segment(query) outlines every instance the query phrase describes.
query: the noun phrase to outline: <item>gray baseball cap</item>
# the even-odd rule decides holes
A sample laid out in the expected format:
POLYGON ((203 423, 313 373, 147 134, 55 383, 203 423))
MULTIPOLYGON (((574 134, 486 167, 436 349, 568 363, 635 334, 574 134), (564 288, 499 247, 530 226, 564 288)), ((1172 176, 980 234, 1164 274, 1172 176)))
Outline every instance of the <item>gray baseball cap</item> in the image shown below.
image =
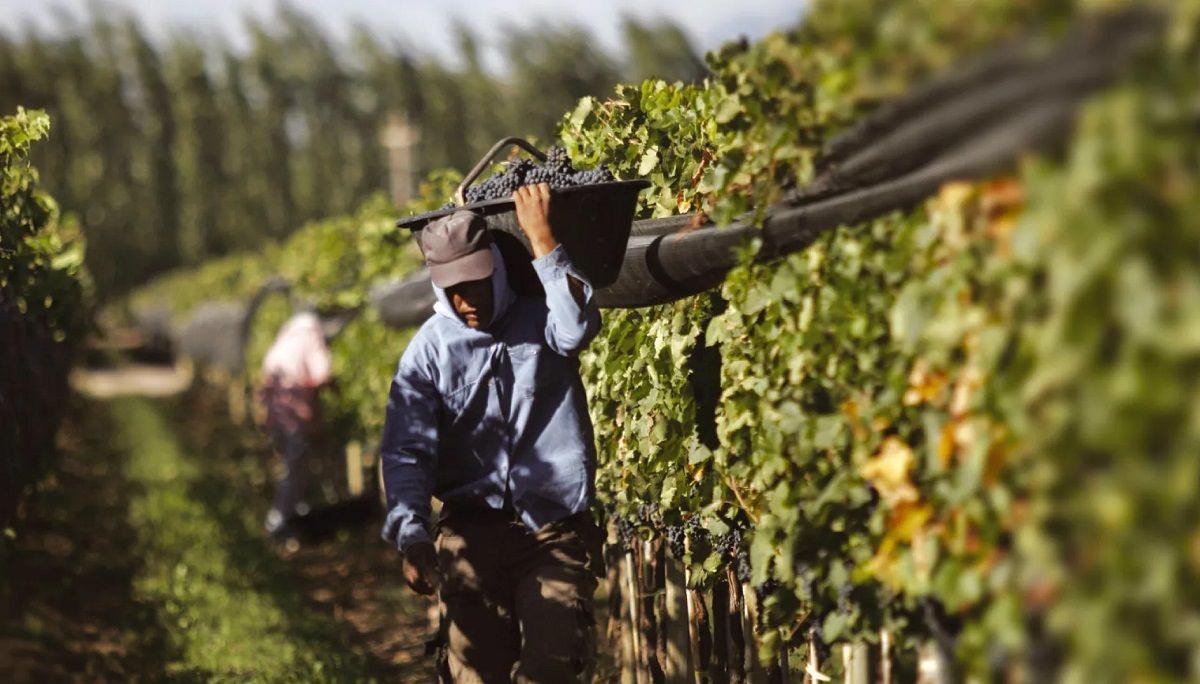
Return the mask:
POLYGON ((483 216, 464 209, 427 224, 419 233, 418 242, 430 271, 431 280, 438 288, 446 288, 464 282, 486 278, 493 273, 494 267, 491 245, 492 241, 483 216))

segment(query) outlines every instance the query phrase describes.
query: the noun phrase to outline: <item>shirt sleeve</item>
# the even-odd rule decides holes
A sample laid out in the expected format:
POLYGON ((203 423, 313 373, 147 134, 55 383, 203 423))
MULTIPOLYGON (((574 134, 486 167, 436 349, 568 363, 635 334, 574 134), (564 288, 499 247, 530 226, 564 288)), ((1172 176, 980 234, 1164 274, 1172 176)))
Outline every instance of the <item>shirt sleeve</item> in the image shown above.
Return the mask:
POLYGON ((573 356, 586 347, 599 331, 600 317, 592 286, 585 276, 574 267, 562 246, 558 245, 554 250, 531 262, 545 290, 548 312, 545 335, 548 345, 559 354, 573 356), (583 287, 583 304, 578 303, 570 289, 569 278, 574 278, 583 287))
POLYGON ((380 451, 388 510, 382 536, 403 552, 413 544, 430 541, 431 500, 437 463, 437 421, 440 399, 435 386, 407 351, 391 384, 380 451))

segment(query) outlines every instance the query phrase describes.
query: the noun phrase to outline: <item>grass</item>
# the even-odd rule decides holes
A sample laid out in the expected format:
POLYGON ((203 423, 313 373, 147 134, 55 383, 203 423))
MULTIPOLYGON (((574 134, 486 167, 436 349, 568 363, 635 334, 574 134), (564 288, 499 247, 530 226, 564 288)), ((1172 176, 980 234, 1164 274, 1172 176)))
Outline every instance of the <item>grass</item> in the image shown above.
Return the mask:
POLYGON ((137 531, 137 548, 128 550, 142 557, 142 569, 134 584, 139 600, 155 605, 175 656, 167 667, 167 677, 177 681, 275 682, 280 681, 337 682, 370 680, 366 659, 350 649, 343 631, 329 615, 313 609, 295 586, 285 564, 269 551, 243 498, 249 488, 231 483, 205 462, 205 454, 187 454, 158 405, 143 399, 127 398, 110 403, 118 446, 125 452, 124 476, 134 489, 129 506, 130 526, 137 531))
POLYGON ((134 580, 143 574, 142 559, 134 551, 138 533, 130 526, 128 511, 133 489, 120 474, 123 456, 112 442, 113 425, 106 407, 73 398, 59 436, 59 453, 53 467, 31 492, 9 538, 10 553, 0 561, 0 570, 8 581, 0 590, 0 679, 6 682, 112 681, 158 681, 175 654, 160 620, 157 606, 134 599, 134 580))

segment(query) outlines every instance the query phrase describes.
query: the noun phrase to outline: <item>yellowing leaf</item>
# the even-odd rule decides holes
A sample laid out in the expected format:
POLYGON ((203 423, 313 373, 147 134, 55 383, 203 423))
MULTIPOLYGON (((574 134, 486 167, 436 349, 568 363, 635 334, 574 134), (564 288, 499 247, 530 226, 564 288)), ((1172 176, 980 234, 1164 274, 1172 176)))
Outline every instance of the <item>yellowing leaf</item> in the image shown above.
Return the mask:
POLYGON ((870 483, 879 493, 881 497, 891 509, 905 503, 912 503, 919 500, 919 492, 909 479, 909 475, 914 463, 913 453, 908 444, 895 437, 890 437, 885 440, 877 454, 864 463, 859 470, 860 475, 870 483))
POLYGON ((949 409, 951 415, 958 417, 964 416, 968 412, 973 395, 983 384, 985 375, 977 368, 971 365, 963 371, 955 385, 949 409))
POLYGON ((909 541, 915 538, 920 531, 933 516, 933 509, 927 504, 916 505, 906 504, 894 511, 888 522, 888 536, 900 541, 909 541))
POLYGON ((947 383, 946 375, 938 371, 931 370, 925 361, 919 360, 914 365, 909 377, 909 388, 905 393, 902 400, 905 406, 915 406, 925 403, 931 403, 940 397, 947 383))
POLYGON ((943 426, 938 439, 937 452, 938 461, 943 469, 947 468, 950 464, 955 451, 955 442, 954 438, 955 430, 957 424, 953 422, 949 422, 943 426))

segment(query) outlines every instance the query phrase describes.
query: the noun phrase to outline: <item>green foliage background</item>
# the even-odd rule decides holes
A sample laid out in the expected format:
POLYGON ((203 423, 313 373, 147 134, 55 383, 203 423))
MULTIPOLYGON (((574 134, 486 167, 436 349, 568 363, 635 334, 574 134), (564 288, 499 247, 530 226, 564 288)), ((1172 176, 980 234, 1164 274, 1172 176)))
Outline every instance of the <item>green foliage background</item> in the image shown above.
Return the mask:
MULTIPOLYGON (((615 515, 636 520, 641 503, 656 502, 667 525, 694 518, 713 535, 746 527, 754 583, 778 582, 763 604, 765 654, 817 626, 826 641, 872 640, 887 626, 907 645, 942 629, 957 634, 958 659, 969 672, 1050 644, 1059 646, 1066 681, 1169 680, 1195 676, 1200 652, 1200 317, 1200 267, 1196 255, 1200 162, 1194 119, 1200 95, 1200 5, 1191 1, 1166 4, 1169 30, 1122 82, 1088 104, 1062 157, 1026 160, 1014 174, 982 183, 949 185, 920 208, 828 232, 806 251, 766 265, 753 263, 754 243, 718 292, 635 311, 611 311, 584 364, 600 454, 600 497, 615 515)), ((762 210, 785 187, 808 180, 821 145, 874 106, 993 43, 1035 28, 1054 34, 1070 19, 1115 2, 976 2, 851 0, 814 3, 800 29, 708 56, 712 77, 697 86, 652 80, 618 88, 613 99, 584 98, 561 120, 560 135, 578 165, 607 164, 623 177, 646 176, 655 184, 638 207, 641 218, 702 210, 722 223, 747 210, 762 210)), ((331 227, 309 227, 273 266, 310 280, 314 295, 355 299, 371 277, 415 263, 372 248, 387 243, 360 217, 361 230, 344 236, 367 250, 319 240, 331 227), (344 256, 362 279, 330 280, 328 266, 344 256)), ((384 333, 368 318, 339 352, 339 367, 363 393, 345 407, 368 435, 375 428, 404 333, 384 333)), ((693 584, 704 585, 724 562, 705 544, 694 544, 688 559, 693 584)), ((424 194, 432 204, 446 196, 445 184, 424 194)))
POLYGON ((22 317, 51 329, 55 340, 61 341, 78 336, 84 325, 83 300, 85 284, 82 269, 84 243, 76 222, 60 220, 58 206, 52 197, 41 188, 39 175, 29 161, 31 146, 49 136, 50 118, 43 112, 19 108, 15 114, 0 117, 0 198, 4 199, 0 227, 0 303, 15 308, 22 317))
POLYGON ((42 108, 54 119, 56 135, 32 153, 50 192, 85 227, 91 246, 88 258, 99 299, 110 301, 168 270, 259 247, 312 221, 353 213, 372 194, 389 185, 388 156, 380 137, 393 118, 405 119, 421 134, 411 157, 417 178, 441 167, 469 168, 494 141, 515 131, 545 139, 552 135, 559 115, 584 95, 604 93, 621 80, 651 76, 687 80, 703 78, 704 68, 684 31, 667 21, 623 21, 621 52, 599 49, 578 26, 534 24, 508 27, 499 49, 500 68, 484 68, 481 39, 463 24, 451 33, 454 63, 364 25, 352 26, 346 39, 335 39, 316 17, 281 2, 264 16, 243 19, 241 46, 214 34, 178 31, 155 36, 136 17, 114 5, 60 10, 53 32, 8 22, 0 32, 0 112, 20 106, 42 108))
POLYGON ((83 268, 84 245, 76 222, 60 220, 57 204, 40 186, 38 174, 29 161, 30 148, 50 134, 50 121, 44 112, 18 109, 15 114, 0 117, 0 503, 0 527, 5 526, 23 497, 24 490, 46 467, 67 389, 66 385, 72 354, 86 328, 85 300, 89 283, 83 268))

